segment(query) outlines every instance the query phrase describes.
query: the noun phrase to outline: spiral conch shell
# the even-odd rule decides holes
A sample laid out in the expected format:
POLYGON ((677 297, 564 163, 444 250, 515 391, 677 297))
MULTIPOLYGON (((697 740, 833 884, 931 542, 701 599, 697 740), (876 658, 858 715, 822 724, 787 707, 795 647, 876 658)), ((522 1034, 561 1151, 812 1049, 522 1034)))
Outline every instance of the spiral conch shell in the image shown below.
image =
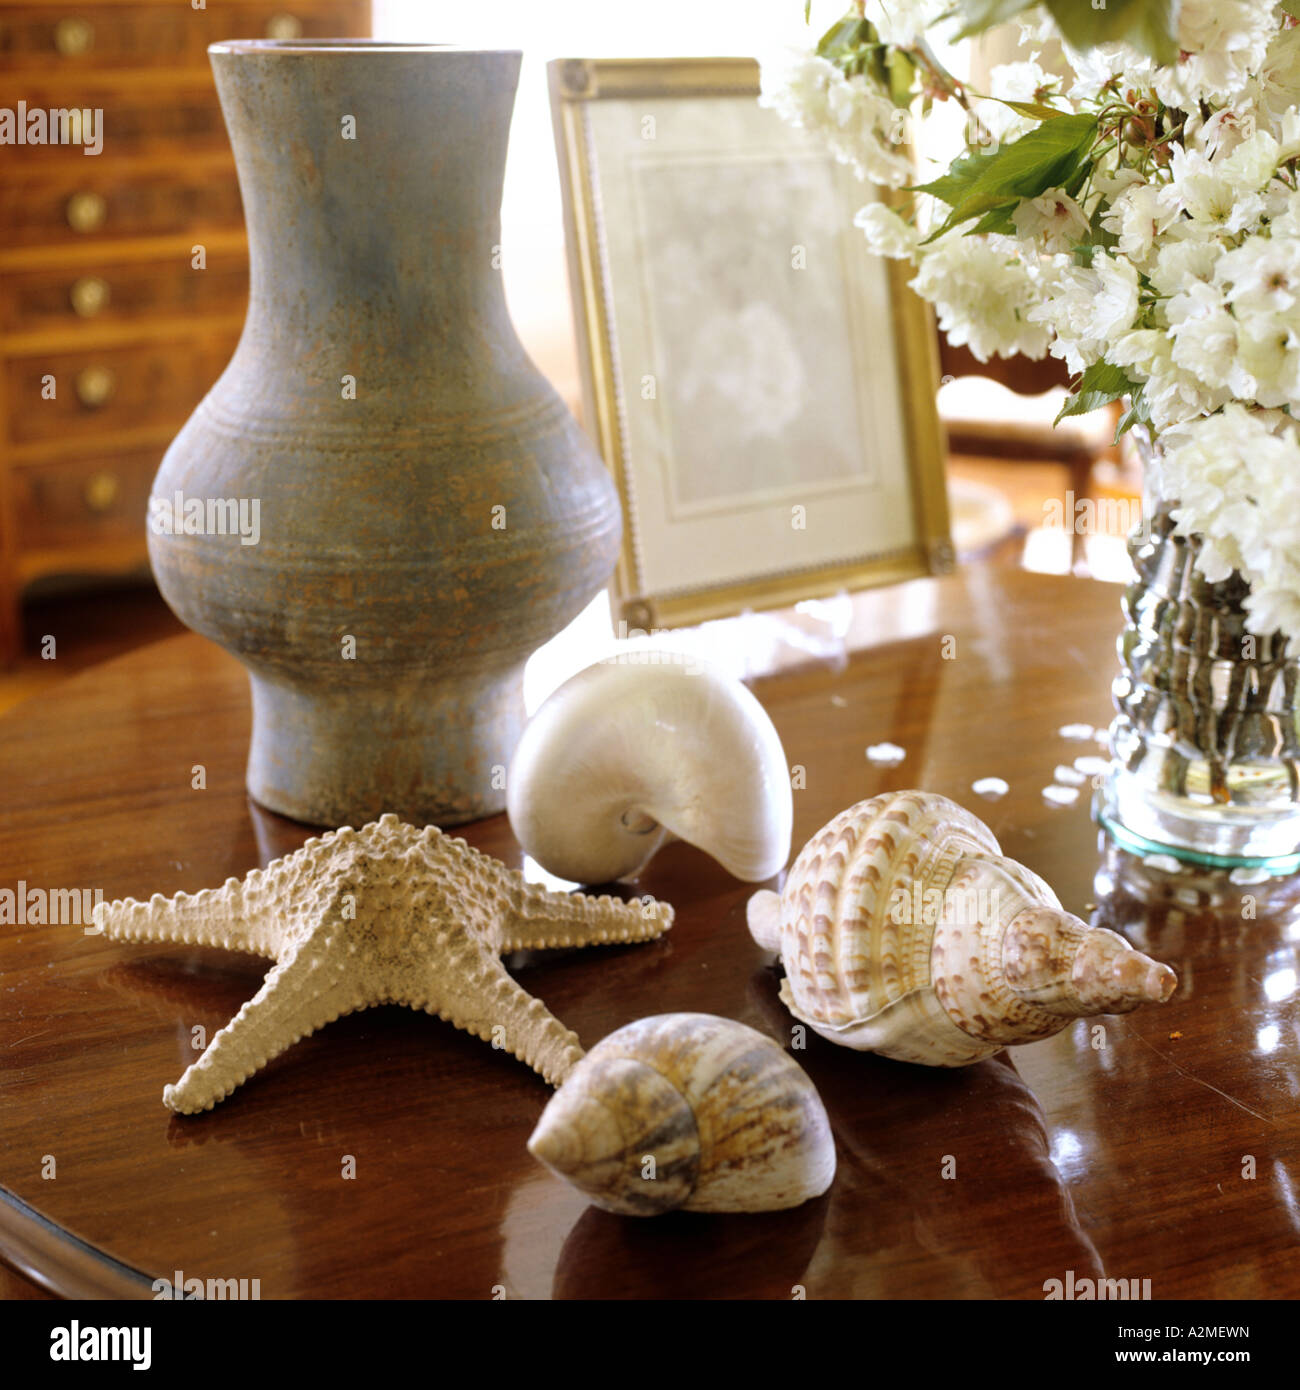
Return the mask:
POLYGON ((671 835, 701 848, 742 881, 761 882, 781 870, 790 852, 793 815, 790 775, 780 737, 756 697, 728 673, 677 654, 652 652, 663 664, 600 662, 582 671, 556 690, 534 714, 519 743, 507 777, 507 808, 511 826, 523 849, 551 874, 578 883, 597 884, 633 877, 671 835))
POLYGON ((835 1175, 835 1148, 824 1106, 807 1074, 774 1042, 743 1024, 706 1014, 680 1013, 648 1017, 608 1035, 575 1066, 547 1107, 527 1146, 538 1160, 605 1210, 630 1215, 652 1215, 678 1208, 698 1212, 748 1212, 786 1209, 827 1191, 835 1175))
POLYGON ((1050 1037, 1078 1017, 1127 1012, 1147 1002, 1166 1002, 1178 983, 1172 969, 1137 952, 1117 933, 1092 927, 1062 909, 1052 890, 1029 869, 1003 856, 992 832, 976 817, 945 797, 909 790, 859 802, 834 818, 804 846, 790 870, 782 893, 756 892, 747 906, 751 933, 762 947, 780 952, 786 973, 780 996, 793 1015, 833 1043, 935 1067, 967 1065, 1009 1046, 1050 1037))

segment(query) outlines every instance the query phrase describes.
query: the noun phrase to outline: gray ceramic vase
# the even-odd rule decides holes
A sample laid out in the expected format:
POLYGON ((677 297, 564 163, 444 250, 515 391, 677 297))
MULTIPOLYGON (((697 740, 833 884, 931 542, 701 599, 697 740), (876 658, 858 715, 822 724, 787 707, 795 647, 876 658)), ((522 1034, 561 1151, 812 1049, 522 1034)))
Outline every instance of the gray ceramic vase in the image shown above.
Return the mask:
POLYGON ((596 453, 521 346, 506 311, 499 261, 499 202, 520 54, 373 43, 230 42, 209 50, 238 171, 250 239, 251 297, 245 329, 230 364, 168 449, 150 496, 149 548, 160 590, 183 622, 233 653, 249 669, 254 713, 247 788, 261 805, 304 822, 359 825, 388 810, 419 823, 456 824, 504 809, 504 774, 524 721, 521 681, 524 660, 582 609, 610 575, 622 527, 616 492, 596 453))

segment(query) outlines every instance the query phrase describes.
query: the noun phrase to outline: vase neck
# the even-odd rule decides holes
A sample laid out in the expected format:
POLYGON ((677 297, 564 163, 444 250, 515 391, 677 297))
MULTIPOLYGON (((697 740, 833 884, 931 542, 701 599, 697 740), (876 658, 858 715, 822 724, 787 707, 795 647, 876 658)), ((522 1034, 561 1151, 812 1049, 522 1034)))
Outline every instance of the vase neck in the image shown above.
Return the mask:
POLYGON ((250 307, 245 335, 281 357, 336 358, 340 372, 375 370, 377 355, 401 354, 405 366, 438 355, 452 338, 481 331, 496 341, 516 342, 506 311, 499 267, 500 205, 507 140, 519 65, 518 53, 380 46, 213 50, 212 59, 220 99, 234 150, 250 243, 250 307))

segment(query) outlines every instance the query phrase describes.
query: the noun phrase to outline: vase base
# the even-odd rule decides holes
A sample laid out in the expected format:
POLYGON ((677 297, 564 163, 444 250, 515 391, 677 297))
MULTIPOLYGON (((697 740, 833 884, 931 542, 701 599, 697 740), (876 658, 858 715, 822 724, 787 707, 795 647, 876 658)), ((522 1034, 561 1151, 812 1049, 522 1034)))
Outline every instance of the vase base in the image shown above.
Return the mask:
POLYGON ((1286 876, 1300 871, 1300 809, 1282 816, 1262 816, 1230 807, 1203 807, 1184 798, 1165 796, 1138 785, 1128 785, 1125 773, 1116 770, 1096 794, 1093 805, 1093 817, 1116 845, 1138 856, 1166 855, 1182 863, 1213 869, 1258 871, 1269 876, 1286 876))
POLYGON ((447 827, 498 814, 506 808, 505 774, 526 720, 520 671, 503 678, 441 686, 348 689, 330 694, 273 683, 251 673, 253 728, 247 772, 247 791, 258 804, 286 818, 317 826, 365 825, 390 812, 411 824, 447 827))

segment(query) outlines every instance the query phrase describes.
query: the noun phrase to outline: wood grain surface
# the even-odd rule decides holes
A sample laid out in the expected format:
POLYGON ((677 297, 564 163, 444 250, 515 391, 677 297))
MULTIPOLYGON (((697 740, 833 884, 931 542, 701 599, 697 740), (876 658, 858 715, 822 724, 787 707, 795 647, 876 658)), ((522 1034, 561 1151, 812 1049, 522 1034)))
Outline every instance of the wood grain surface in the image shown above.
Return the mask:
MULTIPOLYGON (((173 1276, 259 1280, 260 1297, 792 1297, 1041 1297, 1050 1278, 1149 1278, 1154 1299, 1300 1296, 1300 1087, 1295 884, 1256 886, 1164 873, 1103 848, 1089 816, 1089 787, 1068 807, 1044 800, 1056 767, 1103 750, 1061 737, 1062 725, 1108 721, 1120 591, 1087 581, 975 569, 857 598, 852 655, 780 673, 755 684, 807 786, 795 793, 795 848, 843 806, 885 790, 918 786, 954 797, 985 817, 1007 851, 1049 880, 1068 908, 1118 930, 1178 971, 1181 986, 1166 1007, 1073 1025, 1055 1038, 961 1070, 926 1069, 838 1049, 814 1036, 796 1056, 819 1087, 835 1128, 840 1172, 828 1195, 790 1212, 762 1216, 622 1218, 595 1210, 531 1160, 523 1145, 551 1092, 523 1064, 427 1016, 390 1007, 348 1017, 296 1045, 208 1115, 174 1117, 160 1093, 195 1057, 193 1029, 213 1035, 257 989, 267 963, 214 950, 113 944, 70 926, 0 925, 0 1254, 55 1293, 152 1295, 150 1281, 173 1276), (899 766, 874 766, 864 749, 889 740, 907 751, 899 766), (1002 800, 982 800, 970 784, 993 775, 1011 784, 1002 800)), ((311 832, 250 805, 242 785, 249 727, 247 679, 230 657, 187 635, 100 666, 0 719, 0 887, 93 888, 110 898, 213 887, 298 846, 311 832), (195 764, 206 768, 206 790, 192 790, 195 764)), ((652 893, 676 906, 674 929, 655 944, 511 957, 511 970, 589 1045, 647 1013, 694 1009, 735 1017, 791 1045, 773 961, 749 940, 743 910, 750 891, 689 845, 672 844, 626 893, 652 893)), ((516 866, 522 859, 503 816, 457 832, 516 866)))

